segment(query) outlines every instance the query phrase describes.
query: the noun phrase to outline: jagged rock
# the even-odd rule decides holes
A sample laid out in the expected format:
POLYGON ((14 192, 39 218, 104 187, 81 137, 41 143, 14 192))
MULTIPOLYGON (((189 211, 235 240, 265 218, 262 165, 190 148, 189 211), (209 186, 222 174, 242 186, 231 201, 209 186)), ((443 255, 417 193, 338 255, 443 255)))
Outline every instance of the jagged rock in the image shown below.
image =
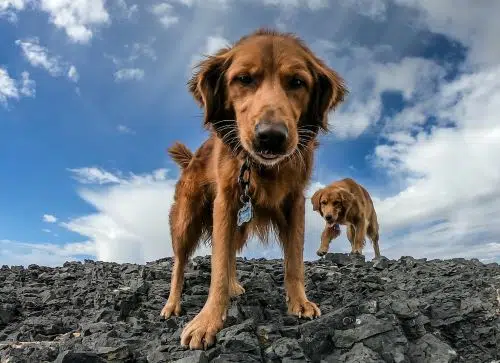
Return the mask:
POLYGON ((238 277, 247 293, 232 300, 223 329, 217 336, 216 345, 206 351, 191 351, 180 347, 180 336, 184 325, 199 312, 206 300, 210 281, 210 257, 196 257, 187 266, 182 305, 183 315, 166 320, 158 316, 168 296, 172 259, 167 258, 141 265, 108 263, 90 261, 65 263, 62 267, 54 268, 34 265, 0 268, 0 362, 140 362, 338 362, 342 363, 419 362, 492 362, 500 360, 500 309, 496 289, 500 289, 500 268, 498 264, 483 265, 477 260, 454 259, 445 261, 416 259, 407 256, 395 261, 383 258, 365 263, 364 257, 345 254, 328 254, 322 260, 306 262, 306 289, 309 298, 318 304, 323 314, 318 319, 310 320, 287 315, 282 260, 237 260, 238 277))
POLYGON ((409 354, 412 361, 426 363, 450 363, 456 361, 457 357, 458 357, 456 351, 450 347, 450 346, 433 335, 428 333, 410 345, 409 354))

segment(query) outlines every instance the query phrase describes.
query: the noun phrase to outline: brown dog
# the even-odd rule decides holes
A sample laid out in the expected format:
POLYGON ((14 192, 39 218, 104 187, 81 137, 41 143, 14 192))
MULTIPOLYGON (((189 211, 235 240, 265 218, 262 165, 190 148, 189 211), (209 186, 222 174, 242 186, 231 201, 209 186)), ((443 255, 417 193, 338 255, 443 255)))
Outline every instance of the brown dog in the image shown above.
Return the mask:
POLYGON ((276 233, 284 251, 285 286, 289 313, 306 317, 320 316, 320 311, 316 305, 308 300, 305 293, 303 256, 305 205, 304 191, 311 176, 317 133, 328 128, 327 113, 342 101, 346 92, 342 79, 322 62, 295 36, 267 30, 260 30, 239 40, 234 46, 221 50, 200 63, 198 71, 189 82, 189 89, 204 110, 204 123, 211 131, 211 135, 193 155, 184 145, 178 143, 170 148, 170 154, 182 169, 170 215, 170 223, 174 255, 174 262, 169 299, 160 314, 165 318, 181 313, 180 304, 185 264, 202 240, 211 240, 212 245, 210 290, 205 305, 196 317, 184 327, 181 337, 181 344, 196 349, 213 345, 216 333, 222 328, 230 296, 241 295, 245 291, 237 280, 235 259, 237 252, 243 248, 249 235, 253 232, 266 241, 269 230, 276 233))
POLYGON ((362 254, 362 250, 365 244, 365 237, 368 236, 372 242, 376 258, 380 258, 379 243, 379 227, 375 210, 370 196, 366 189, 352 179, 348 178, 335 182, 315 192, 311 199, 314 211, 318 211, 325 220, 326 225, 321 237, 321 245, 317 252, 319 256, 325 255, 328 251, 330 242, 340 234, 339 224, 347 225, 347 236, 352 248, 352 253, 362 254))

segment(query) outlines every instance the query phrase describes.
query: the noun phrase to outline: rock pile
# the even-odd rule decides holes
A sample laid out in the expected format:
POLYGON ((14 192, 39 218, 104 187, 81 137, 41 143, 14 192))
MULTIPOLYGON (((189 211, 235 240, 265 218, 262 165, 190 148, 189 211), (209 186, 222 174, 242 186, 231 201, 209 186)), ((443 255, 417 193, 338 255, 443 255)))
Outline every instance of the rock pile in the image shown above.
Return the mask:
POLYGON ((323 315, 314 321, 287 316, 284 298, 282 260, 238 260, 238 275, 247 292, 231 303, 224 329, 217 335, 217 345, 207 351, 184 351, 179 345, 179 336, 185 323, 199 311, 206 300, 210 278, 210 258, 197 256, 187 269, 183 299, 183 317, 161 320, 159 314, 169 292, 171 259, 167 258, 143 265, 107 263, 89 261, 65 263, 63 267, 53 268, 31 265, 26 268, 5 266, 0 269, 0 358, 2 362, 259 362, 432 362, 500 362, 500 267, 496 264, 485 265, 476 260, 417 260, 406 256, 397 261, 383 258, 375 263, 341 254, 328 254, 324 259, 306 263, 306 286, 309 298, 320 306, 323 315))

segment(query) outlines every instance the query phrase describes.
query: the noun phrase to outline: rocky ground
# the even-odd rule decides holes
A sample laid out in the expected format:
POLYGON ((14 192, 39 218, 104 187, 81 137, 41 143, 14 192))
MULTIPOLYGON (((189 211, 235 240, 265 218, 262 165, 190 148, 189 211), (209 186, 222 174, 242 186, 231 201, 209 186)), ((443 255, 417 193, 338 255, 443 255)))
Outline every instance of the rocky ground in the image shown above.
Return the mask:
POLYGON ((282 260, 238 260, 238 273, 247 293, 232 302, 225 327, 218 335, 216 346, 208 351, 184 351, 179 345, 179 336, 185 323, 200 310, 207 296, 210 272, 210 258, 194 258, 187 271, 183 301, 184 316, 163 321, 159 315, 169 290, 171 258, 143 265, 105 263, 89 261, 82 263, 66 263, 63 267, 51 268, 32 265, 26 268, 5 266, 0 269, 0 362, 283 362, 468 362, 500 362, 500 267, 496 264, 484 265, 476 260, 417 260, 406 256, 397 261, 383 259, 375 263, 341 254, 328 254, 323 260, 307 263, 306 268, 308 297, 320 306, 323 316, 311 321, 287 316, 284 298, 282 260))

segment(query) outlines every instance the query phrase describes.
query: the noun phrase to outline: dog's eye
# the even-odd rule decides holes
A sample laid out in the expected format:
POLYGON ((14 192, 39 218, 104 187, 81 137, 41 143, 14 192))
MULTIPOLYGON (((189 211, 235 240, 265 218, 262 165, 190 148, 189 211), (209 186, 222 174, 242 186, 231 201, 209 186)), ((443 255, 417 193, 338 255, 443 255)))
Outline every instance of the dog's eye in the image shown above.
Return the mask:
POLYGON ((322 205, 326 205, 327 203, 327 201, 326 200, 322 200, 321 203, 322 205))
POLYGON ((289 87, 292 89, 297 89, 301 88, 305 86, 305 82, 301 79, 297 77, 293 77, 289 82, 289 87))
POLYGON ((252 84, 254 80, 253 79, 250 75, 246 74, 243 74, 238 76, 237 75, 236 80, 239 82, 244 85, 248 85, 252 84))

